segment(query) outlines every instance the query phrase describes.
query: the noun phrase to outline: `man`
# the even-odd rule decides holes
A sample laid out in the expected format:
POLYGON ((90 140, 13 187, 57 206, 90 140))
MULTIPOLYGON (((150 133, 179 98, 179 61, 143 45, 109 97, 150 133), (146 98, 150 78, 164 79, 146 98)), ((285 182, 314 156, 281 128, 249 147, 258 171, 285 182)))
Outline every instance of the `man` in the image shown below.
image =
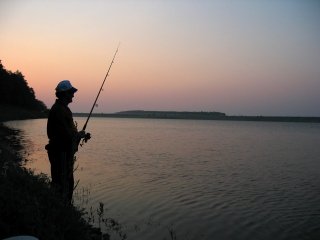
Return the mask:
POLYGON ((51 167, 52 184, 62 196, 67 203, 71 203, 74 186, 73 170, 74 162, 74 154, 78 149, 78 145, 81 139, 81 138, 90 139, 90 134, 83 131, 78 132, 77 128, 73 120, 72 113, 68 106, 71 102, 77 89, 72 86, 69 80, 63 80, 56 86, 56 96, 57 98, 49 113, 47 125, 47 134, 49 139, 49 143, 46 147, 51 167))

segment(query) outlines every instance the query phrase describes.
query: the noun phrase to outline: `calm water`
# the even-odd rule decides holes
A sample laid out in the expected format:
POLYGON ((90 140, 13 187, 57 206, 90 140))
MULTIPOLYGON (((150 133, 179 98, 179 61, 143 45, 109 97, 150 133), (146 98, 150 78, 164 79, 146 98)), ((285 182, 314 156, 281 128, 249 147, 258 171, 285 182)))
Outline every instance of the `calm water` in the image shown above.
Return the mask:
MULTIPOLYGON (((220 121, 177 120, 128 119, 93 118, 87 128, 94 137, 78 153, 76 178, 80 180, 75 197, 76 204, 96 207, 100 201, 105 204, 107 216, 117 219, 124 227, 129 239, 171 239, 170 230, 174 231, 178 239, 229 239, 233 240, 262 239, 320 239, 320 124, 304 123, 234 122, 220 121)), ((45 129, 47 120, 10 121, 7 125, 23 130, 24 142, 31 150, 26 156, 29 161, 28 166, 39 172, 49 173, 49 166, 46 153, 43 147, 47 141, 45 129)), ((78 124, 82 127, 85 119, 77 118, 78 124)))

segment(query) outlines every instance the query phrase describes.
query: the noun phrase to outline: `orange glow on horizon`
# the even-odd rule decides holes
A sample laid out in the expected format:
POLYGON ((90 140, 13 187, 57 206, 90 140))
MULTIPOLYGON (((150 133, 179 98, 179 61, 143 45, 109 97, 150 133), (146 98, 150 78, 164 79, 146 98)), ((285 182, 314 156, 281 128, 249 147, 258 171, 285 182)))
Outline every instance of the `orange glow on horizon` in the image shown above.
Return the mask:
POLYGON ((48 2, 45 6, 36 1, 31 4, 10 5, 8 1, 6 9, 11 9, 13 14, 10 18, 5 13, 0 40, 1 60, 6 69, 13 71, 20 70, 40 100, 50 107, 55 99, 54 90, 58 82, 67 78, 79 89, 71 106, 74 111, 88 112, 104 77, 119 41, 121 45, 107 81, 99 100, 98 112, 112 112, 131 109, 209 111, 221 111, 230 114, 275 115, 320 115, 317 104, 320 100, 316 89, 320 88, 319 73, 320 51, 319 46, 320 34, 314 20, 320 18, 317 14, 302 9, 311 9, 311 3, 291 3, 290 9, 284 8, 287 3, 233 3, 227 6, 223 2, 206 2, 202 4, 177 2, 171 3, 158 2, 134 4, 130 2, 123 3, 105 2, 90 3, 85 1, 77 5, 48 2), (265 11, 264 5, 276 11, 265 11), (289 21, 282 20, 285 13, 289 21), (297 17, 297 12, 305 18, 297 17))

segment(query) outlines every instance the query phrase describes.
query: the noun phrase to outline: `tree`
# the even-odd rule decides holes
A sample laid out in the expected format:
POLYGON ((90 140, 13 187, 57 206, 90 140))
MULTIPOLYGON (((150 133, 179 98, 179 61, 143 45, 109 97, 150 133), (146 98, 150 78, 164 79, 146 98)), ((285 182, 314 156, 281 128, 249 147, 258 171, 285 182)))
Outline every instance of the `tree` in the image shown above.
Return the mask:
POLYGON ((44 111, 48 109, 43 102, 36 99, 34 89, 30 87, 29 88, 28 84, 23 75, 20 71, 12 72, 5 69, 0 60, 0 104, 12 105, 22 107, 31 110, 40 111, 44 111))

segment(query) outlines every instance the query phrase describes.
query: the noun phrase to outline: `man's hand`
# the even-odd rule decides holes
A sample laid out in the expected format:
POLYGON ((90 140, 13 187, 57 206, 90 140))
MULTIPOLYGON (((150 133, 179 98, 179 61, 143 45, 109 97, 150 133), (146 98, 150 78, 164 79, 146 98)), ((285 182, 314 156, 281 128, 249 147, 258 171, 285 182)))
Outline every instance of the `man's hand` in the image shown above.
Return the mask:
POLYGON ((78 138, 79 140, 78 145, 79 143, 81 147, 82 147, 84 143, 88 141, 91 137, 91 134, 89 133, 87 133, 83 130, 78 132, 78 138), (82 138, 82 142, 81 140, 82 138))
POLYGON ((78 136, 80 138, 78 139, 85 138, 86 134, 84 130, 82 130, 78 132, 78 136))
POLYGON ((91 134, 90 133, 86 133, 84 139, 85 143, 86 142, 91 138, 91 134))

